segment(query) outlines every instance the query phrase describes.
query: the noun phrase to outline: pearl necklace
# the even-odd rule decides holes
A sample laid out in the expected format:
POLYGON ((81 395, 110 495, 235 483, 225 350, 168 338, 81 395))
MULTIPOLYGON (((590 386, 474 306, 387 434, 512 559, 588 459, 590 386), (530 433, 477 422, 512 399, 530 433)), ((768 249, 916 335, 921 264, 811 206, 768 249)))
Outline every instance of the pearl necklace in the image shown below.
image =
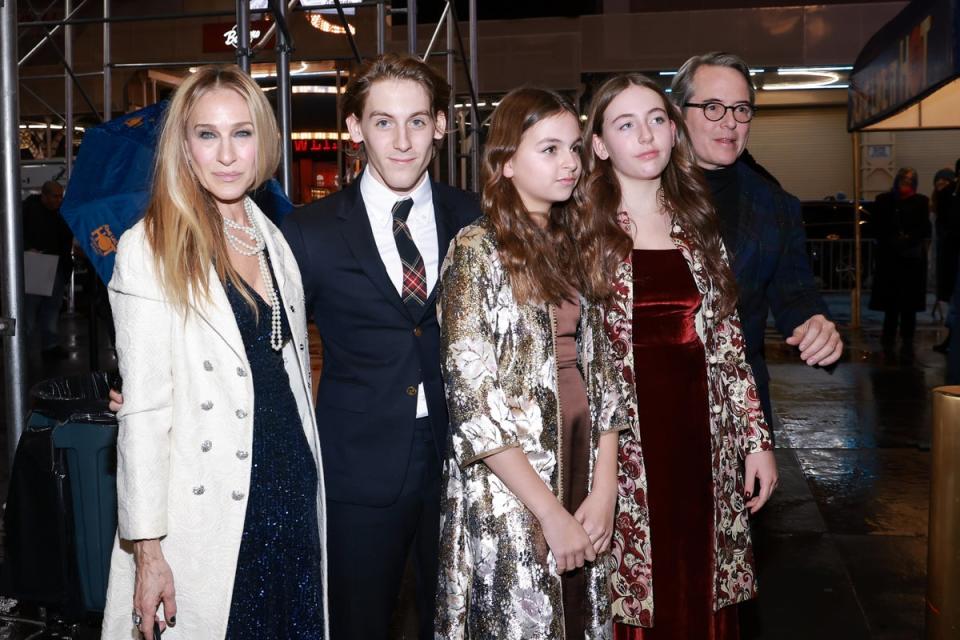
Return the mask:
POLYGON ((249 256, 257 255, 261 274, 264 284, 267 288, 268 298, 267 302, 271 308, 271 328, 270 343, 273 350, 280 351, 283 343, 279 296, 273 281, 266 256, 264 237, 254 221, 251 198, 245 198, 243 203, 248 225, 244 225, 224 217, 223 226, 226 239, 232 248, 242 255, 249 256), (252 242, 240 238, 234 232, 243 232, 252 242))

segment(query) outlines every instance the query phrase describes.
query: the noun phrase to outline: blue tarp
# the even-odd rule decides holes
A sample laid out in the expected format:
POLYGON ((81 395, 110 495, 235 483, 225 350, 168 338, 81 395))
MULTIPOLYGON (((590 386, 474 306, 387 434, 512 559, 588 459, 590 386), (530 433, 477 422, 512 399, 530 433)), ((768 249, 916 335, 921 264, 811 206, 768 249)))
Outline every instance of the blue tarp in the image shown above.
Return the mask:
POLYGON ((848 97, 848 130, 855 131, 876 123, 909 107, 960 75, 960 0, 914 0, 876 33, 862 49, 856 60, 850 78, 848 97))
MULTIPOLYGON (((148 202, 157 136, 167 102, 161 102, 87 130, 74 165, 61 209, 61 213, 102 280, 108 283, 112 274, 118 240, 123 233, 141 218, 148 202)), ((272 179, 254 194, 254 198, 263 211, 277 224, 293 207, 276 181, 272 179)))

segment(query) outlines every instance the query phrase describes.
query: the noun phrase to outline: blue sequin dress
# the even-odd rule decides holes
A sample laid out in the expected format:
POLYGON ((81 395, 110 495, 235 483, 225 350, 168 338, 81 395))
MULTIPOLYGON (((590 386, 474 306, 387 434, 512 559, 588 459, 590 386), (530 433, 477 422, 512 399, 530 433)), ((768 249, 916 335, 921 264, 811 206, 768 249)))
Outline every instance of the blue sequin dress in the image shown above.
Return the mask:
MULTIPOLYGON (((271 309, 257 294, 253 293, 259 312, 259 320, 237 290, 228 283, 226 290, 245 346, 254 388, 254 418, 251 474, 248 501, 226 636, 228 640, 257 639, 322 640, 324 635, 321 551, 317 514, 317 468, 305 437, 281 354, 270 347, 271 309)), ((282 314, 284 342, 291 338, 286 316, 282 314)))

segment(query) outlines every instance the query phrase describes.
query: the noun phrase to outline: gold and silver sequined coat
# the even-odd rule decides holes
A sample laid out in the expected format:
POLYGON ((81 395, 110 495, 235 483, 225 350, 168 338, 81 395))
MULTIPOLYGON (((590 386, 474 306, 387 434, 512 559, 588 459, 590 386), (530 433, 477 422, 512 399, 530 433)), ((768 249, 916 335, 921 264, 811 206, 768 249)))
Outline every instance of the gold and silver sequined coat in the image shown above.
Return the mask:
MULTIPOLYGON (((755 594, 754 568, 748 514, 744 502, 744 458, 746 454, 773 449, 750 367, 745 361, 745 345, 738 313, 720 319, 718 292, 708 277, 699 251, 692 248, 681 226, 675 223, 672 230, 673 241, 685 259, 703 300, 695 316, 696 331, 704 346, 710 413, 714 516, 713 610, 752 598, 755 594)), ((619 507, 611 550, 618 568, 613 579, 613 614, 617 622, 646 627, 654 626, 653 591, 651 576, 651 546, 655 549, 659 541, 650 538, 646 510, 639 519, 623 506, 645 501, 647 485, 640 442, 622 439, 618 453, 619 507)), ((629 385, 634 386, 632 326, 633 294, 633 269, 629 259, 621 264, 615 282, 615 302, 607 309, 606 326, 618 368, 629 385)), ((627 410, 632 417, 644 409, 635 405, 627 410)))
MULTIPOLYGON (((498 257, 495 237, 485 218, 462 230, 452 243, 441 271, 438 316, 441 328, 441 351, 451 429, 448 459, 445 467, 439 578, 435 632, 437 640, 549 640, 564 639, 561 583, 537 519, 481 460, 510 447, 520 447, 541 479, 562 499, 559 413, 556 371, 554 309, 547 305, 516 304, 507 275, 498 257)), ((579 365, 586 384, 592 427, 591 479, 599 437, 603 432, 628 428, 623 393, 634 393, 620 378, 609 352, 601 308, 581 298, 581 319, 577 337, 579 365)), ((606 554, 586 567, 588 610, 585 639, 611 638, 612 631, 609 589, 610 556, 606 554)))

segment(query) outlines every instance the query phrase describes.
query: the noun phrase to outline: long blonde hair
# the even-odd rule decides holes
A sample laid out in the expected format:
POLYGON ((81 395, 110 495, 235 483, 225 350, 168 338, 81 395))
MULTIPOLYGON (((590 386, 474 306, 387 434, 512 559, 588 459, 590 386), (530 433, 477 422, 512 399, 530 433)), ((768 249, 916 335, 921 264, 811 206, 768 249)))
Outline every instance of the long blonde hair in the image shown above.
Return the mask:
POLYGON ((152 192, 145 216, 146 237, 154 255, 163 291, 175 307, 186 313, 191 303, 210 300, 209 268, 212 264, 221 283, 230 282, 248 298, 247 286, 231 264, 223 229, 223 220, 214 198, 202 185, 192 166, 186 137, 189 119, 199 99, 210 91, 224 89, 235 91, 247 104, 257 141, 255 179, 249 188, 254 189, 274 175, 280 159, 280 142, 275 118, 266 97, 253 80, 235 65, 201 67, 177 88, 166 111, 156 151, 152 192))

